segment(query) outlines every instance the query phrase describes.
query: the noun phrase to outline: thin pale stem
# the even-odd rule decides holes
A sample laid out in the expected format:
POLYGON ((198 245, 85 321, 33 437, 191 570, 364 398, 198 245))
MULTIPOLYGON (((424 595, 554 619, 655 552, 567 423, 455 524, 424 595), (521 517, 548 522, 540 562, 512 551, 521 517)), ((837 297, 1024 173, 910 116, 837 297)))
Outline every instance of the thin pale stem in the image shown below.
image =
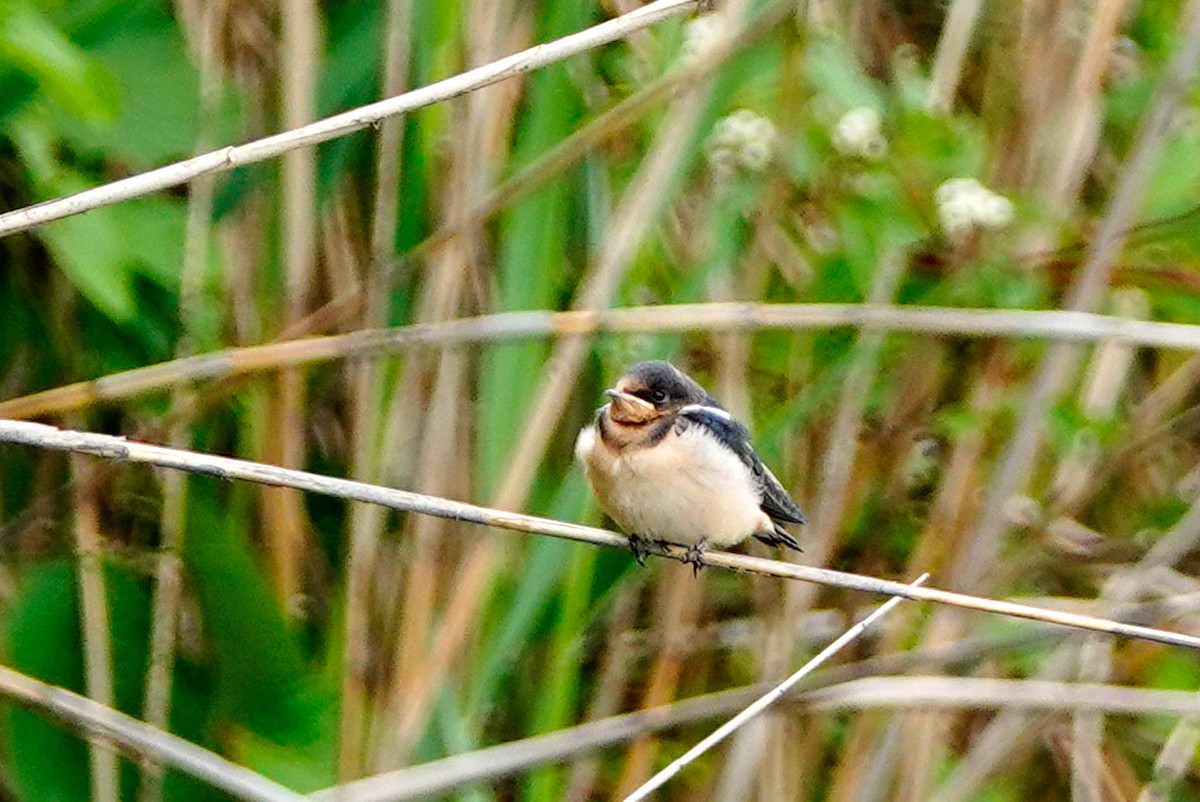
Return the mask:
MULTIPOLYGON (((75 500, 76 516, 74 527, 78 557, 77 569, 81 634, 84 652, 85 684, 89 698, 106 707, 113 705, 112 654, 106 586, 103 568, 103 547, 98 499, 85 483, 78 487, 75 500)), ((91 798, 93 802, 119 802, 119 769, 118 756, 102 738, 91 737, 89 741, 89 764, 91 784, 91 798)), ((71 457, 72 472, 76 477, 86 469, 79 457, 71 457)))
MULTIPOLYGON (((628 539, 624 535, 592 527, 458 502, 447 499, 232 458, 141 443, 114 436, 58 429, 47 425, 16 421, 0 421, 0 441, 188 471, 218 478, 294 488, 463 522, 467 522, 628 550, 628 539)), ((1200 650, 1200 637, 1068 612, 1052 610, 825 569, 710 550, 700 556, 703 564, 742 572, 817 583, 835 587, 932 602, 962 609, 981 611, 1200 650)), ((683 561, 687 550, 667 545, 651 553, 683 561)))
MULTIPOLYGON (((852 627, 785 680, 766 694, 758 699, 666 767, 625 799, 625 802, 635 802, 646 798, 706 752, 743 726, 764 712, 782 697, 802 679, 824 663, 851 642, 859 637, 873 624, 901 602, 901 598, 897 597, 890 600, 860 622, 852 627)), ((923 574, 911 584, 918 587, 929 578, 929 574, 923 574)))
MULTIPOLYGON (((182 590, 179 559, 187 525, 187 473, 169 472, 164 478, 159 552, 156 557, 148 667, 145 680, 144 718, 150 726, 169 731, 176 637, 182 590)), ((183 265, 181 270, 179 307, 182 330, 177 356, 185 358, 194 352, 200 320, 204 312, 204 276, 208 265, 214 183, 212 176, 205 176, 192 183, 187 208, 183 265)), ((193 33, 200 81, 199 116, 196 151, 204 152, 211 144, 219 85, 216 33, 221 4, 215 0, 201 0, 193 33)), ((177 421, 167 436, 172 447, 190 446, 188 427, 179 413, 195 407, 196 399, 190 388, 180 386, 171 402, 177 421)), ((160 764, 143 760, 138 794, 141 802, 158 802, 162 797, 163 770, 160 764)))
POLYGON ((290 151, 314 145, 369 127, 386 119, 437 103, 562 60, 576 54, 597 48, 666 19, 691 11, 698 5, 699 0, 657 0, 629 13, 574 34, 533 47, 402 95, 347 111, 304 126, 237 146, 231 146, 61 198, 0 214, 0 237, 35 227, 51 221, 145 195, 184 183, 195 178, 274 158, 290 151))
POLYGON ((237 377, 289 367, 406 351, 422 345, 443 348, 473 343, 505 342, 540 337, 626 332, 809 330, 868 327, 886 331, 975 338, 1040 338, 1066 342, 1114 341, 1148 347, 1200 351, 1200 325, 1139 320, 1082 312, 843 304, 699 303, 587 311, 518 311, 383 329, 370 329, 347 334, 307 338, 222 350, 143 367, 0 402, 0 417, 12 419, 60 414, 99 402, 120 400, 185 384, 237 377))
POLYGON ((59 687, 49 685, 0 665, 0 695, 26 708, 51 717, 96 739, 121 746, 140 756, 171 767, 197 778, 240 799, 256 802, 301 802, 304 797, 246 768, 234 764, 211 752, 171 734, 150 726, 112 708, 59 687))

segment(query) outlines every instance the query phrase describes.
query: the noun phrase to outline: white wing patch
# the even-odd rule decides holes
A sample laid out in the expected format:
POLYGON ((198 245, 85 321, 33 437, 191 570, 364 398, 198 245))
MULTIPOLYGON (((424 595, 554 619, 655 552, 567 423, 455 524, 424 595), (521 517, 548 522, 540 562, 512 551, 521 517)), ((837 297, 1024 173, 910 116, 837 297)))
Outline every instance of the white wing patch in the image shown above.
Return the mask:
POLYGON ((725 410, 715 407, 697 404, 691 404, 681 408, 678 414, 686 414, 692 412, 701 412, 713 415, 731 423, 734 420, 732 415, 725 410))

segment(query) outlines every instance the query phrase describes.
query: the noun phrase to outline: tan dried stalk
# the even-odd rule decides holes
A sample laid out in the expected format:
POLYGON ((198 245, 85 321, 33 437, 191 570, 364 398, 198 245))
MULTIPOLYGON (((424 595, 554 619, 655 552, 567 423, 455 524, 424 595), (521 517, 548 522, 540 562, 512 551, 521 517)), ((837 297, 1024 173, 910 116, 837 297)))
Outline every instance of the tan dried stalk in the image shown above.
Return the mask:
MULTIPOLYGON (((627 536, 586 526, 464 503, 426 495, 238 459, 142 443, 108 435, 59 429, 42 424, 0 420, 0 441, 188 471, 216 477, 296 489, 455 520, 556 537, 627 550, 627 536)), ((751 573, 810 582, 848 589, 929 601, 966 610, 976 610, 1120 636, 1200 649, 1199 637, 1063 611, 1035 608, 1025 605, 819 568, 716 551, 701 554, 700 563, 751 573)), ((1152 549, 1146 560, 1178 559, 1177 551, 1200 526, 1200 502, 1152 549)), ((650 553, 679 560, 687 553, 682 547, 664 546, 650 553)))
MULTIPOLYGON (((1133 351, 1126 344, 1110 342, 1098 346, 1090 363, 1081 392, 1080 405, 1090 424, 1100 424, 1113 418, 1119 398, 1129 379, 1133 351)), ((1102 802, 1102 756, 1104 720, 1100 711, 1084 711, 1073 716, 1070 747, 1072 798, 1081 802, 1102 802)), ((1092 433, 1091 427, 1080 432, 1075 444, 1058 469, 1054 494, 1069 504, 1074 493, 1094 471, 1099 457, 1098 450, 1082 447, 1092 433)), ((1080 648, 1077 678, 1080 682, 1107 682, 1112 671, 1112 653, 1107 643, 1089 638, 1080 648)), ((1138 290, 1128 290, 1115 293, 1114 302, 1117 313, 1126 316, 1144 316, 1147 312, 1147 300, 1138 290)))
MULTIPOLYGON (((75 520, 74 525, 81 634, 84 652, 85 685, 88 698, 109 709, 113 706, 113 686, 111 640, 109 625, 109 615, 103 559, 103 539, 100 529, 99 501, 94 490, 88 483, 80 481, 80 475, 87 472, 86 462, 76 455, 70 458, 71 471, 77 489, 74 495, 75 520)), ((88 737, 91 802, 118 802, 120 798, 118 755, 103 738, 88 737)))
MULTIPOLYGON (((618 595, 606 633, 606 648, 598 671, 597 688, 590 702, 585 720, 592 723, 613 716, 619 707, 632 667, 632 655, 628 635, 636 617, 641 581, 628 582, 618 595)), ((575 762, 569 777, 563 797, 566 802, 584 802, 592 797, 600 762, 595 756, 575 762)))
MULTIPOLYGON (((316 267, 316 147, 309 146, 290 149, 284 153, 281 172, 282 214, 280 235, 284 281, 284 327, 299 321, 307 310, 316 267)), ((315 0, 285 0, 280 14, 282 26, 280 63, 287 66, 280 70, 283 124, 290 130, 309 124, 316 115, 317 67, 321 50, 319 14, 315 0)), ((285 490, 264 490, 263 505, 268 544, 267 561, 281 607, 288 610, 299 593, 308 528, 300 495, 285 490)), ((304 466, 307 435, 306 392, 303 374, 293 369, 279 373, 270 421, 273 433, 266 443, 268 460, 293 468, 304 466)))
POLYGON ((446 347, 468 343, 499 342, 548 336, 565 337, 606 332, 646 332, 792 330, 796 331, 867 327, 888 331, 974 338, 1041 338, 1069 342, 1121 341, 1130 345, 1200 351, 1200 325, 1132 320, 1111 316, 1073 312, 849 304, 798 304, 730 303, 726 304, 685 304, 567 312, 533 311, 512 312, 322 337, 313 337, 224 350, 135 369, 0 402, 0 418, 20 419, 61 414, 103 401, 121 400, 190 383, 234 378, 289 367, 409 350, 419 346, 446 347))
POLYGON ((161 731, 109 707, 60 687, 51 686, 0 665, 0 695, 30 710, 53 718, 86 734, 89 740, 104 743, 106 752, 116 758, 111 745, 119 745, 145 760, 171 766, 237 798, 257 802, 302 802, 306 798, 256 773, 169 733, 161 731))
MULTIPOLYGON (((639 708, 650 709, 662 706, 673 700, 683 671, 685 657, 680 642, 681 636, 695 628, 702 601, 703 578, 697 576, 697 581, 687 581, 688 566, 680 565, 660 574, 654 594, 653 608, 656 612, 656 658, 646 681, 639 708)), ((632 793, 650 775, 657 752, 657 740, 644 735, 633 742, 626 754, 614 796, 621 799, 632 793)))
MULTIPOLYGON (((150 726, 169 731, 177 629, 182 596, 181 555, 187 524, 187 473, 169 472, 163 478, 163 499, 160 542, 156 559, 143 716, 150 726)), ((187 210, 183 261, 180 277, 180 319, 183 331, 176 356, 185 358, 195 351, 195 343, 206 298, 204 279, 209 260, 214 179, 205 175, 191 184, 187 210)), ((220 86, 217 35, 223 15, 222 4, 214 0, 197 0, 192 48, 198 61, 199 105, 196 151, 202 153, 213 146, 213 130, 220 86)), ((189 387, 179 387, 171 404, 176 421, 167 437, 172 447, 190 447, 189 424, 185 422, 186 412, 195 408, 196 398, 189 387)), ((158 763, 143 761, 138 792, 141 802, 158 802, 162 796, 163 769, 158 763)))

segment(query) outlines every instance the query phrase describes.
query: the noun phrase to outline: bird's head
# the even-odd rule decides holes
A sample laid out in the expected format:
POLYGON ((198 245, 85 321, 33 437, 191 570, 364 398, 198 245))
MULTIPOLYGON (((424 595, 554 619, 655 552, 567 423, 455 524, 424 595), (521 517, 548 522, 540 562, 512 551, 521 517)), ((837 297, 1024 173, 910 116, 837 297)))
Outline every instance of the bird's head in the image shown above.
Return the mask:
POLYGON ((707 393, 696 382, 674 366, 664 361, 650 361, 635 364, 620 378, 615 387, 604 391, 611 400, 609 413, 613 420, 626 425, 641 425, 671 414, 690 404, 704 403, 708 398, 707 393))

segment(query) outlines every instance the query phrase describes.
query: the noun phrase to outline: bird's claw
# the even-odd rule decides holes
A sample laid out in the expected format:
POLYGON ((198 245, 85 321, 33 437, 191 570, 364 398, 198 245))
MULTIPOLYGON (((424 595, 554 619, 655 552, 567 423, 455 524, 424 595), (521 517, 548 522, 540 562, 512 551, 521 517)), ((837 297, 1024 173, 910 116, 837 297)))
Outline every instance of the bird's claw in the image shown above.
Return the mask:
POLYGON ((706 545, 706 540, 701 540, 687 547, 681 559, 684 563, 692 566, 693 570, 694 576, 698 576, 700 570, 704 564, 702 558, 706 545))
POLYGON ((647 540, 632 534, 628 537, 630 551, 639 565, 645 566, 645 559, 647 555, 651 553, 647 540))

